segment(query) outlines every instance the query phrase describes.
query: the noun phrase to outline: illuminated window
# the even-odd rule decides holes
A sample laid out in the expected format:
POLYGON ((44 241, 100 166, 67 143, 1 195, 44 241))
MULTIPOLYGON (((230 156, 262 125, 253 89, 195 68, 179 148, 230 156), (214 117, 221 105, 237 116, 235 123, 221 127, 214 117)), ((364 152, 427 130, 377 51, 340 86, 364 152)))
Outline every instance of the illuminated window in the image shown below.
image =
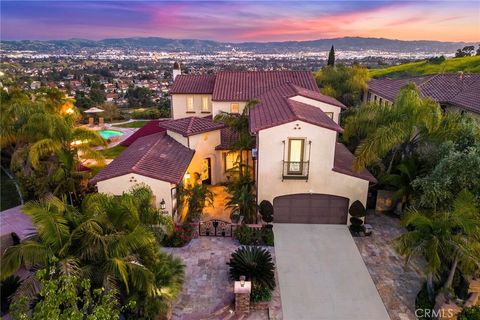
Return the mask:
POLYGON ((333 112, 325 112, 326 115, 333 120, 333 112))
POLYGON ((225 171, 228 171, 233 169, 237 169, 239 160, 239 152, 237 151, 233 152, 231 152, 225 153, 225 159, 224 157, 225 163, 225 171))
POLYGON ((194 112, 194 97, 192 96, 187 96, 187 112, 194 112))
POLYGON ((230 112, 233 113, 239 113, 239 104, 237 103, 231 103, 231 108, 230 112))
POLYGON ((208 98, 207 96, 203 96, 202 99, 202 112, 209 112, 208 98))
POLYGON ((304 139, 289 139, 288 150, 288 162, 289 160, 288 173, 291 174, 301 174, 303 169, 304 146, 304 139))

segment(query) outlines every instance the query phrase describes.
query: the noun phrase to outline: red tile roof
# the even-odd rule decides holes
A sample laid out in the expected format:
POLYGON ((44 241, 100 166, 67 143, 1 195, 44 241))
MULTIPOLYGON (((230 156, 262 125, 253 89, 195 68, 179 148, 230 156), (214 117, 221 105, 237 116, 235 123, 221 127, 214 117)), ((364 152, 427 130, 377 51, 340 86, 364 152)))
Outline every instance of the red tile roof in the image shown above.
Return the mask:
POLYGON ((149 121, 143 126, 135 132, 129 137, 123 141, 121 143, 122 146, 129 146, 139 138, 150 135, 156 133, 165 131, 165 129, 160 127, 159 123, 163 121, 166 121, 166 119, 161 119, 163 120, 151 120, 149 121))
POLYGON ((176 184, 181 182, 183 176, 189 165, 194 154, 194 151, 184 146, 169 136, 164 131, 140 138, 133 143, 122 153, 106 167, 97 174, 90 182, 93 183, 132 173, 176 184))
POLYGON ((170 90, 170 94, 212 94, 214 90, 215 82, 215 75, 178 75, 175 80, 170 90))
POLYGON ((422 94, 435 100, 442 104, 450 104, 475 113, 480 113, 480 74, 467 74, 462 75, 458 74, 440 74, 400 79, 375 79, 370 82, 369 87, 370 91, 390 101, 394 101, 395 97, 403 86, 409 82, 414 82, 419 88, 422 94))
POLYGON ((258 131, 296 120, 300 120, 306 122, 339 132, 343 132, 342 128, 323 112, 320 108, 290 99, 290 97, 298 94, 296 88, 290 84, 284 84, 273 89, 257 98, 261 102, 252 108, 249 115, 250 132, 255 133, 258 131))
POLYGON ((340 143, 336 143, 334 165, 333 171, 352 176, 375 183, 377 182, 376 178, 367 170, 365 169, 359 172, 353 170, 353 166, 354 156, 344 145, 340 143))
POLYGON ((312 73, 308 71, 260 71, 238 72, 227 72, 219 72, 216 77, 215 85, 212 99, 216 101, 247 101, 256 97, 276 87, 286 83, 291 83, 312 91, 318 91, 318 87, 312 73))
POLYGON ((181 134, 185 137, 201 133, 211 131, 218 130, 224 127, 224 124, 215 122, 209 117, 201 117, 203 118, 195 117, 188 117, 179 119, 167 121, 160 123, 160 126, 165 129, 181 134))
POLYGON ((233 146, 239 139, 239 133, 234 131, 229 127, 225 127, 221 129, 220 137, 221 139, 221 143, 214 149, 219 150, 232 150, 233 146))

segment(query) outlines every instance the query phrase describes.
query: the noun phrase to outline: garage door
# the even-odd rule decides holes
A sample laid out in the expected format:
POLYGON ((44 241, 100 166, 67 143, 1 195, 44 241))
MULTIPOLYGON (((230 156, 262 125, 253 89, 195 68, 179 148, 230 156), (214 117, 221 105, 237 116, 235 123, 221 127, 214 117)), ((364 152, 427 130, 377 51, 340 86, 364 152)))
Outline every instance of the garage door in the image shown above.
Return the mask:
POLYGON ((349 199, 342 197, 323 194, 294 194, 276 197, 273 202, 274 210, 274 223, 290 223, 313 224, 346 224, 348 211, 349 199))

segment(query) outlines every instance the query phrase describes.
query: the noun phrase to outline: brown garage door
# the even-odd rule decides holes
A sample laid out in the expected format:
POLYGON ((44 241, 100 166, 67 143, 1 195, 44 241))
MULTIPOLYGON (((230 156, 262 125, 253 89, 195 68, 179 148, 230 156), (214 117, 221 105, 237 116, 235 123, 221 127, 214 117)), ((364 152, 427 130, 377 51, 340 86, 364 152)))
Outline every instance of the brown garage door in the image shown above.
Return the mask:
POLYGON ((290 223, 313 224, 346 224, 349 201, 347 198, 337 196, 322 194, 294 194, 276 197, 273 202, 274 210, 274 223, 290 223))

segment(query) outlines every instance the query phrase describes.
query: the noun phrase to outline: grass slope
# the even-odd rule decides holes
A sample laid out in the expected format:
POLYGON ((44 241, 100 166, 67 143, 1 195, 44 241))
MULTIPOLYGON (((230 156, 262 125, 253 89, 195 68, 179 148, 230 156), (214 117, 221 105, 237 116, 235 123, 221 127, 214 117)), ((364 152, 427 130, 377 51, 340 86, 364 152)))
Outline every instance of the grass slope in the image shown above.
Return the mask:
POLYGON ((114 124, 112 125, 116 127, 127 128, 140 128, 144 126, 148 121, 144 121, 143 120, 139 121, 135 121, 123 124, 117 124, 119 125, 114 124))
POLYGON ((409 63, 378 69, 374 69, 370 70, 370 75, 374 78, 380 78, 387 77, 395 78, 409 76, 414 76, 439 73, 452 73, 460 71, 474 73, 480 73, 480 56, 473 56, 469 57, 448 59, 439 64, 430 63, 427 61, 422 61, 409 63))
POLYGON ((117 145, 117 146, 110 148, 101 150, 102 155, 107 159, 114 159, 120 155, 126 148, 125 146, 117 145))

